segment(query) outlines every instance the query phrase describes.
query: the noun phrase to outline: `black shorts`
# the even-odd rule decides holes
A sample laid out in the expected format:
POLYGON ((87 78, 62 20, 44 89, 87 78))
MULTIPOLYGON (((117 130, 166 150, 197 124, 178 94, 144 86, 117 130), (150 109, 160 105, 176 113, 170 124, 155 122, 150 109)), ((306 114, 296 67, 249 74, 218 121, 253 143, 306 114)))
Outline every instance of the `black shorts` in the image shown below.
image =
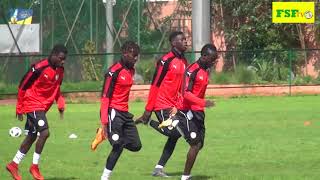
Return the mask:
POLYGON ((131 113, 117 110, 115 109, 110 108, 109 111, 109 115, 108 119, 109 119, 106 132, 107 132, 108 138, 109 141, 112 146, 119 145, 126 147, 137 147, 141 146, 141 143, 137 128, 133 120, 133 116, 131 113))
POLYGON ((179 111, 173 118, 173 120, 177 119, 180 121, 179 122, 176 128, 180 133, 186 140, 190 145, 196 145, 201 142, 201 147, 199 148, 202 148, 204 144, 205 132, 205 127, 204 123, 205 115, 203 111, 193 111, 189 110, 191 111, 179 111))
POLYGON ((36 132, 41 132, 44 130, 49 128, 46 116, 46 112, 44 111, 35 111, 33 112, 27 113, 27 118, 25 126, 25 133, 29 135, 35 135, 38 133, 36 132))
POLYGON ((162 121, 163 121, 168 119, 170 114, 171 108, 167 109, 164 109, 155 111, 155 114, 160 124, 162 121))
MULTIPOLYGON (((163 134, 169 137, 174 138, 180 138, 181 136, 181 134, 176 130, 178 129, 171 127, 173 126, 168 126, 170 127, 164 127, 160 130, 162 130, 162 134, 163 134)), ((155 111, 155 114, 159 122, 160 123, 161 123, 169 118, 170 114, 171 108, 167 109, 166 109, 155 111)))

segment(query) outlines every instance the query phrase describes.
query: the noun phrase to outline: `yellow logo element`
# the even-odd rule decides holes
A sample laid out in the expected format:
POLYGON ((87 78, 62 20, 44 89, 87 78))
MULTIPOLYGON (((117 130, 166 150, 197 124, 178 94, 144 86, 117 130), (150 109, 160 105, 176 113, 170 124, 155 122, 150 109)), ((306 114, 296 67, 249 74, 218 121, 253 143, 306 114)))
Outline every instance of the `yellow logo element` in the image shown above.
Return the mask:
POLYGON ((275 23, 314 23, 315 19, 315 6, 314 2, 272 2, 272 22, 275 23))

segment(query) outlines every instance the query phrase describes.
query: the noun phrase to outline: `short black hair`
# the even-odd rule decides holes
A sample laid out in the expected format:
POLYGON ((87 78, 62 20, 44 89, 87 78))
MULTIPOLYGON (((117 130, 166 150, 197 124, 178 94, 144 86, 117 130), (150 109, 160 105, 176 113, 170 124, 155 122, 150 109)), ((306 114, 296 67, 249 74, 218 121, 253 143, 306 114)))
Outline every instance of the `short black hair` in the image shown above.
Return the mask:
POLYGON ((139 53, 140 52, 140 48, 138 44, 133 41, 126 41, 121 47, 121 51, 122 53, 127 52, 133 52, 135 51, 139 53))
POLYGON ((51 56, 53 54, 60 54, 58 53, 63 52, 65 54, 69 53, 68 52, 67 48, 62 44, 56 44, 53 48, 51 52, 51 56))
POLYGON ((184 33, 180 31, 176 31, 172 32, 169 36, 169 41, 172 42, 177 36, 182 34, 183 36, 184 33))
POLYGON ((203 46, 201 50, 201 56, 206 55, 207 55, 211 52, 210 51, 217 53, 217 51, 216 47, 212 44, 207 44, 203 46))

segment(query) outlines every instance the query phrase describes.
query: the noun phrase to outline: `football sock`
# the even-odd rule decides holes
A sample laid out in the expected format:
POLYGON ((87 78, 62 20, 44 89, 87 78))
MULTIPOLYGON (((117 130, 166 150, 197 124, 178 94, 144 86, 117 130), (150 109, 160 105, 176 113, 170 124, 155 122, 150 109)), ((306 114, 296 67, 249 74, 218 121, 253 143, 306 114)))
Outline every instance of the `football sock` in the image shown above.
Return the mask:
POLYGON ((38 164, 39 163, 40 155, 41 154, 39 154, 35 152, 34 151, 33 158, 33 164, 38 164))
POLYGON ((187 180, 192 176, 188 175, 182 175, 181 178, 181 180, 187 180))
POLYGON ((25 156, 25 154, 21 153, 20 150, 18 150, 14 158, 13 157, 13 161, 17 164, 19 164, 21 161, 25 156))
POLYGON ((162 169, 163 167, 164 166, 158 164, 154 167, 157 168, 158 168, 162 169))
POLYGON ((101 180, 108 179, 111 175, 112 171, 106 168, 105 168, 101 177, 101 180))

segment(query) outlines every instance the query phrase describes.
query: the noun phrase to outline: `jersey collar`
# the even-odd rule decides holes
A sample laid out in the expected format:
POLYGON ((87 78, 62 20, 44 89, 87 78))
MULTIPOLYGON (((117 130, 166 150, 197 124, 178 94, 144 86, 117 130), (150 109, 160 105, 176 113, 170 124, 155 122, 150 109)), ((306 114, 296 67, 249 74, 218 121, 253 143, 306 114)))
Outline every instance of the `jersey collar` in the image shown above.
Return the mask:
POLYGON ((125 61, 121 58, 119 62, 123 68, 124 68, 128 70, 132 70, 135 68, 130 68, 126 65, 127 64, 123 62, 125 61))
POLYGON ((177 57, 181 59, 182 59, 186 58, 184 57, 184 53, 183 53, 179 51, 175 48, 173 47, 171 50, 173 54, 177 57))
POLYGON ((49 57, 48 59, 47 59, 49 66, 50 64, 50 68, 51 67, 54 69, 58 68, 54 66, 49 57))
POLYGON ((199 66, 201 68, 205 70, 209 69, 207 68, 209 67, 205 67, 207 66, 202 62, 201 62, 199 58, 197 61, 197 63, 199 66))

